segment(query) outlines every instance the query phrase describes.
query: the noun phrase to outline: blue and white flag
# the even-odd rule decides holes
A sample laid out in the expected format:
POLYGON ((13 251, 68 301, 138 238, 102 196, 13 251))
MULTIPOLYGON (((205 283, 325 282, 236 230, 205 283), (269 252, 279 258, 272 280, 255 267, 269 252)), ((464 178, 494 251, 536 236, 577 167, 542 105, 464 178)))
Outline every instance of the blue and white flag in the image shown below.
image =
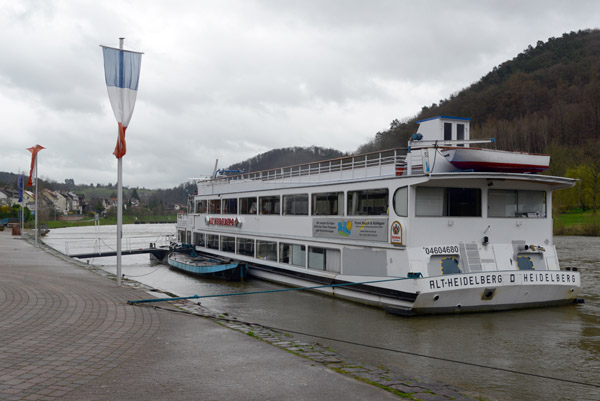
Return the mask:
POLYGON ((17 185, 19 196, 19 202, 23 202, 23 198, 24 182, 24 176, 23 174, 19 174, 17 178, 17 185))
POLYGON ((105 79, 112 108, 119 126, 119 132, 116 146, 113 153, 118 159, 123 157, 126 152, 125 132, 131 119, 135 104, 140 74, 142 53, 102 46, 104 58, 105 79))

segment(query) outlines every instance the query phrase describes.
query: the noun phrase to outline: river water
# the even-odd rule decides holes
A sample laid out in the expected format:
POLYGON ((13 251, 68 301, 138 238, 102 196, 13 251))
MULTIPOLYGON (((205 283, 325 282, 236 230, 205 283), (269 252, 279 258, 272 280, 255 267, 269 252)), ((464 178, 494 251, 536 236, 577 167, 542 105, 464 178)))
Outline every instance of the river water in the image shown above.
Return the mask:
MULTIPOLYGON (((327 337, 323 339, 294 334, 296 338, 328 345, 346 360, 382 368, 428 382, 447 383, 478 394, 488 399, 507 400, 600 400, 600 237, 556 237, 555 241, 562 266, 572 266, 580 269, 585 304, 517 311, 446 316, 404 318, 386 313, 380 309, 302 291, 202 299, 202 304, 218 312, 226 313, 239 319, 285 330, 327 337), (476 367, 458 363, 409 355, 401 351, 481 365, 476 367), (379 347, 378 349, 335 341, 335 339, 379 347), (550 378, 523 375, 514 372, 523 372, 550 378), (570 382, 550 379, 559 378, 570 382)), ((180 296, 219 294, 276 289, 281 286, 255 279, 242 283, 200 279, 180 273, 166 266, 150 264, 149 255, 123 256, 122 271, 126 277, 180 296)), ((96 249, 107 250, 115 247, 116 226, 53 229, 44 240, 49 245, 65 253, 74 254, 96 249)), ((173 224, 124 225, 123 249, 147 247, 150 242, 159 245, 176 232, 173 224)), ((96 258, 88 262, 116 273, 116 258, 96 258)))

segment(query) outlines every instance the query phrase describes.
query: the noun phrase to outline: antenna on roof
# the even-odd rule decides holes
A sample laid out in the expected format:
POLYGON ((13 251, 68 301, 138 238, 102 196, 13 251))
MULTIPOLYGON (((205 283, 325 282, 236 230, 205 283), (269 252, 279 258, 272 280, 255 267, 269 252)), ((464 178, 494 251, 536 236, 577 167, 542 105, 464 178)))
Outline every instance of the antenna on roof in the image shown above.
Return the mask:
POLYGON ((214 168, 213 172, 211 176, 213 179, 216 178, 218 162, 218 159, 216 159, 214 168))

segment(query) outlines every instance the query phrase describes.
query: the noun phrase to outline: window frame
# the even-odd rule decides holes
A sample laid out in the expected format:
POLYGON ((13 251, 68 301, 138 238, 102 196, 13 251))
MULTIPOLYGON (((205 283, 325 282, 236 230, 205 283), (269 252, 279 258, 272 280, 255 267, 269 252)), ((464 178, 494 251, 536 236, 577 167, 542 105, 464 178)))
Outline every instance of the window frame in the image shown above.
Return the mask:
POLYGON ((308 216, 309 212, 309 197, 308 193, 302 193, 298 194, 287 194, 282 196, 282 215, 297 215, 308 216), (291 204, 290 211, 288 214, 288 202, 292 203, 291 204))
POLYGON ((356 190, 348 191, 346 199, 347 209, 347 216, 385 216, 389 215, 389 188, 375 188, 377 189, 356 190), (370 206, 372 202, 376 203, 377 201, 385 198, 385 207, 377 206, 370 206), (366 208, 366 213, 361 212, 366 208), (357 202, 356 209, 354 203, 357 202), (376 196, 378 195, 384 195, 382 196, 376 196))
POLYGON ((439 217, 451 217, 456 218, 483 217, 482 208, 482 190, 478 187, 443 187, 417 186, 415 192, 415 217, 439 217), (460 197, 456 195, 460 190, 464 193, 469 192, 473 193, 477 197, 476 202, 472 202, 471 205, 461 206, 461 203, 468 203, 469 199, 465 196, 460 197), (423 194, 424 191, 441 191, 442 196, 437 199, 431 196, 427 199, 423 194), (436 211, 432 208, 428 209, 424 209, 427 200, 431 203, 435 202, 435 207, 441 207, 441 214, 432 214, 436 211), (453 213, 452 210, 470 210, 472 207, 476 213, 464 214, 466 213, 453 213))

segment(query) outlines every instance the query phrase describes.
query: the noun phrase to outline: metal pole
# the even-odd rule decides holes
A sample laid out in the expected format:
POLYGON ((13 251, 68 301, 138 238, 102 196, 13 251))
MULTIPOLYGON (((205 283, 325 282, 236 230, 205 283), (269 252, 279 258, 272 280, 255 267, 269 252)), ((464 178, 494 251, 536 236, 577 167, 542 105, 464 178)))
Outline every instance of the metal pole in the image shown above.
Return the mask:
MULTIPOLYGON (((121 262, 122 248, 121 244, 122 236, 122 208, 123 204, 122 193, 122 156, 118 160, 118 198, 117 221, 117 286, 121 286, 121 262)), ((124 38, 119 38, 119 44, 120 50, 123 50, 124 38)), ((123 65, 119 65, 121 75, 123 71, 123 65)))
POLYGON ((23 238, 24 234, 24 215, 25 199, 24 193, 25 191, 24 184, 23 179, 24 181, 24 176, 22 176, 21 179, 21 184, 23 193, 23 197, 21 203, 21 235, 23 238))
POLYGON ((24 217, 25 197, 25 196, 24 173, 22 176, 19 170, 20 184, 19 182, 21 194, 21 214, 20 218, 21 230, 21 237, 25 236, 24 235, 24 217))
POLYGON ((38 214, 39 216, 38 209, 38 155, 35 155, 35 245, 37 248, 38 244, 38 214))

